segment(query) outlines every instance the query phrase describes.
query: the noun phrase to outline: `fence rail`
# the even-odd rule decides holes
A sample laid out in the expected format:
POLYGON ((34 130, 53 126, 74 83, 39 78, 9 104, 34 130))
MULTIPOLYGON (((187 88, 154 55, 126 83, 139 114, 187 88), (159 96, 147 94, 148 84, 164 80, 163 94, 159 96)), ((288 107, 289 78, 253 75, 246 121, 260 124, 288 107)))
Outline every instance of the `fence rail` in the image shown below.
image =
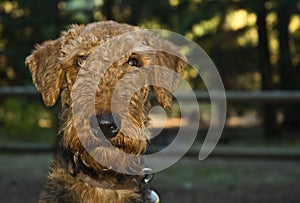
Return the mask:
MULTIPOLYGON (((296 102, 300 102, 300 91, 233 91, 226 91, 226 100, 230 102, 296 102)), ((261 159, 265 158, 272 159, 287 159, 300 160, 300 150, 293 151, 293 153, 286 153, 284 150, 279 153, 274 153, 274 150, 269 150, 261 152, 249 152, 249 150, 231 151, 233 150, 216 150, 212 153, 211 157, 228 158, 255 158, 261 159)), ((12 144, 0 144, 0 152, 11 153, 46 153, 53 152, 54 148, 52 145, 30 144, 26 143, 12 144)), ((27 86, 23 87, 17 86, 19 87, 0 87, 0 100, 4 98, 11 97, 40 97, 40 93, 36 89, 34 86, 27 86)), ((217 92, 213 92, 210 94, 207 92, 202 91, 198 91, 193 94, 183 93, 176 95, 176 99, 182 99, 185 101, 194 101, 195 97, 196 97, 198 101, 210 101, 210 98, 223 99, 224 93, 217 92)), ((198 153, 193 152, 189 152, 186 156, 193 157, 197 157, 198 153)))
POLYGON ((26 96, 39 96, 40 94, 36 89, 34 86, 15 86, 11 87, 0 87, 0 96, 1 98, 8 97, 17 96, 21 97, 26 96))
MULTIPOLYGON (((245 102, 255 101, 258 102, 296 102, 300 101, 300 91, 226 91, 226 101, 245 102)), ((27 86, 23 87, 19 86, 13 87, 0 87, 0 98, 16 96, 24 97, 22 96, 36 97, 40 95, 34 86, 27 86)), ((219 99, 223 99, 224 93, 216 91, 210 94, 204 91, 196 91, 193 93, 181 93, 176 95, 176 99, 181 99, 185 101, 193 101, 195 97, 199 101, 208 101, 212 98, 219 99)), ((154 97, 154 95, 151 96, 154 97)))
MULTIPOLYGON (((259 159, 282 160, 291 160, 300 161, 300 149, 295 147, 291 148, 284 147, 280 148, 268 147, 232 147, 228 146, 220 147, 217 146, 214 150, 209 156, 211 158, 223 158, 228 159, 226 158, 243 159, 259 159)), ((11 143, 1 144, 0 142, 0 153, 19 154, 32 154, 51 153, 55 153, 55 146, 45 143, 11 143)), ((184 156, 190 158, 195 158, 197 159, 199 155, 199 151, 196 149, 190 149, 184 156)), ((162 149, 160 147, 150 146, 146 153, 154 153, 162 149)), ((173 156, 177 156, 179 155, 175 152, 164 155, 173 156)))

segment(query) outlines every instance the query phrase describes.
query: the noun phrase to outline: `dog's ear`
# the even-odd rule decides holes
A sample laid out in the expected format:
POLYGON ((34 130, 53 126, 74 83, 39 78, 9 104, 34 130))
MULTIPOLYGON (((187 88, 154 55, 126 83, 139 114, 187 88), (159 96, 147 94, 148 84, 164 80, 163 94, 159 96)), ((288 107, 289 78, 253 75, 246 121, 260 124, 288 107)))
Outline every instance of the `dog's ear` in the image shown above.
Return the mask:
POLYGON ((185 68, 187 64, 184 59, 180 57, 175 55, 171 55, 167 53, 161 53, 157 59, 158 64, 161 66, 168 68, 169 69, 159 69, 155 70, 152 77, 153 87, 154 92, 157 100, 160 105, 166 110, 170 110, 171 109, 172 101, 172 93, 177 87, 181 79, 184 69, 185 68), (154 85, 156 84, 164 84, 162 85, 154 85))
POLYGON ((61 38, 51 41, 47 41, 40 45, 37 45, 31 55, 28 56, 25 63, 27 64, 32 74, 32 78, 33 82, 37 88, 42 94, 43 100, 46 106, 52 106, 55 104, 60 92, 60 86, 62 81, 63 75, 63 70, 61 66, 62 65, 58 63, 58 59, 60 54, 61 42, 61 38))

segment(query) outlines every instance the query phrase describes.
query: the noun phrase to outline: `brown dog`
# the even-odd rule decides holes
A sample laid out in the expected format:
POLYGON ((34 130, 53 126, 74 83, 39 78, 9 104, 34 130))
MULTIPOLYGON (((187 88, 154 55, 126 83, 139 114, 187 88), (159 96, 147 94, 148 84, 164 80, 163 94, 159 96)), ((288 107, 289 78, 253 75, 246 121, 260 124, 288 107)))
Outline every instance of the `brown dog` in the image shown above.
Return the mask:
POLYGON ((149 121, 148 113, 151 107, 149 95, 152 88, 159 104, 166 109, 170 109, 172 99, 171 92, 165 89, 173 89, 178 82, 177 78, 156 70, 151 71, 151 66, 165 66, 181 75, 186 64, 172 43, 155 36, 143 29, 127 25, 109 21, 92 23, 85 26, 81 25, 71 25, 67 31, 61 33, 61 38, 38 45, 26 61, 32 74, 33 83, 41 93, 46 106, 53 106, 60 96, 61 109, 58 148, 55 158, 52 163, 45 187, 40 198, 40 202, 91 202, 159 202, 154 192, 147 189, 148 175, 142 175, 145 167, 139 157, 145 151, 147 142, 150 136, 148 131, 149 121), (165 86, 156 85, 158 80, 162 80, 165 86), (125 104, 126 108, 122 102, 127 100, 125 104))

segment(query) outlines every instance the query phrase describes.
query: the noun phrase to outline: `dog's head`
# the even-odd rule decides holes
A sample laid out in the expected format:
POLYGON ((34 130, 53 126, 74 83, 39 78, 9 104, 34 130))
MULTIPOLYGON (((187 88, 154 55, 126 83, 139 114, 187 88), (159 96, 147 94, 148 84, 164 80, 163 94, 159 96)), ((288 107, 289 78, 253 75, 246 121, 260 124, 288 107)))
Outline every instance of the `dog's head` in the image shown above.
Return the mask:
POLYGON ((91 155, 113 160, 124 167, 128 167, 128 160, 114 151, 118 149, 129 154, 140 155, 145 149, 149 135, 147 128, 149 124, 150 92, 154 91, 158 103, 166 110, 171 109, 172 96, 171 92, 175 89, 186 64, 183 57, 179 53, 173 44, 154 35, 143 29, 110 21, 89 24, 85 26, 73 25, 57 39, 52 41, 47 41, 36 47, 32 54, 25 59, 31 72, 34 84, 41 93, 46 106, 53 106, 61 94, 62 117, 61 132, 63 136, 60 143, 65 149, 69 149, 73 153, 79 154, 87 166, 103 169, 108 167, 100 164, 91 155))

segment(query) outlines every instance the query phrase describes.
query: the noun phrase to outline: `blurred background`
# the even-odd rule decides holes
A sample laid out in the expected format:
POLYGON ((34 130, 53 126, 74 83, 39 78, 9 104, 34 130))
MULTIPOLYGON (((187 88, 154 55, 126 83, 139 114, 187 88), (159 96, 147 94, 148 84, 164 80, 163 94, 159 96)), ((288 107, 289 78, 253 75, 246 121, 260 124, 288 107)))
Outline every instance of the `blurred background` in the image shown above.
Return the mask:
MULTIPOLYGON (((203 82, 192 67, 184 72, 184 77, 198 93, 201 124, 195 143, 183 159, 165 171, 159 172, 152 184, 161 196, 162 202, 276 202, 300 202, 300 196, 300 68, 300 0, 165 0, 157 1, 135 0, 55 0, 48 1, 40 0, 0 0, 0 202, 36 202, 47 172, 47 168, 52 155, 56 138, 58 105, 49 109, 44 106, 40 96, 32 85, 31 75, 24 63, 25 57, 29 55, 35 44, 59 37, 60 31, 65 29, 70 24, 84 24, 95 21, 113 20, 149 28, 169 30, 180 34, 195 42, 205 50, 214 62, 222 78, 227 94, 227 116, 225 128, 216 149, 205 161, 199 161, 197 157, 210 122, 211 105, 203 82)), ((176 135, 180 122, 180 115, 174 103, 174 110, 168 113, 168 119, 160 122, 160 115, 153 115, 155 127, 160 128, 159 123, 167 123, 160 136, 154 138, 148 152, 160 150, 169 144, 176 135)))

